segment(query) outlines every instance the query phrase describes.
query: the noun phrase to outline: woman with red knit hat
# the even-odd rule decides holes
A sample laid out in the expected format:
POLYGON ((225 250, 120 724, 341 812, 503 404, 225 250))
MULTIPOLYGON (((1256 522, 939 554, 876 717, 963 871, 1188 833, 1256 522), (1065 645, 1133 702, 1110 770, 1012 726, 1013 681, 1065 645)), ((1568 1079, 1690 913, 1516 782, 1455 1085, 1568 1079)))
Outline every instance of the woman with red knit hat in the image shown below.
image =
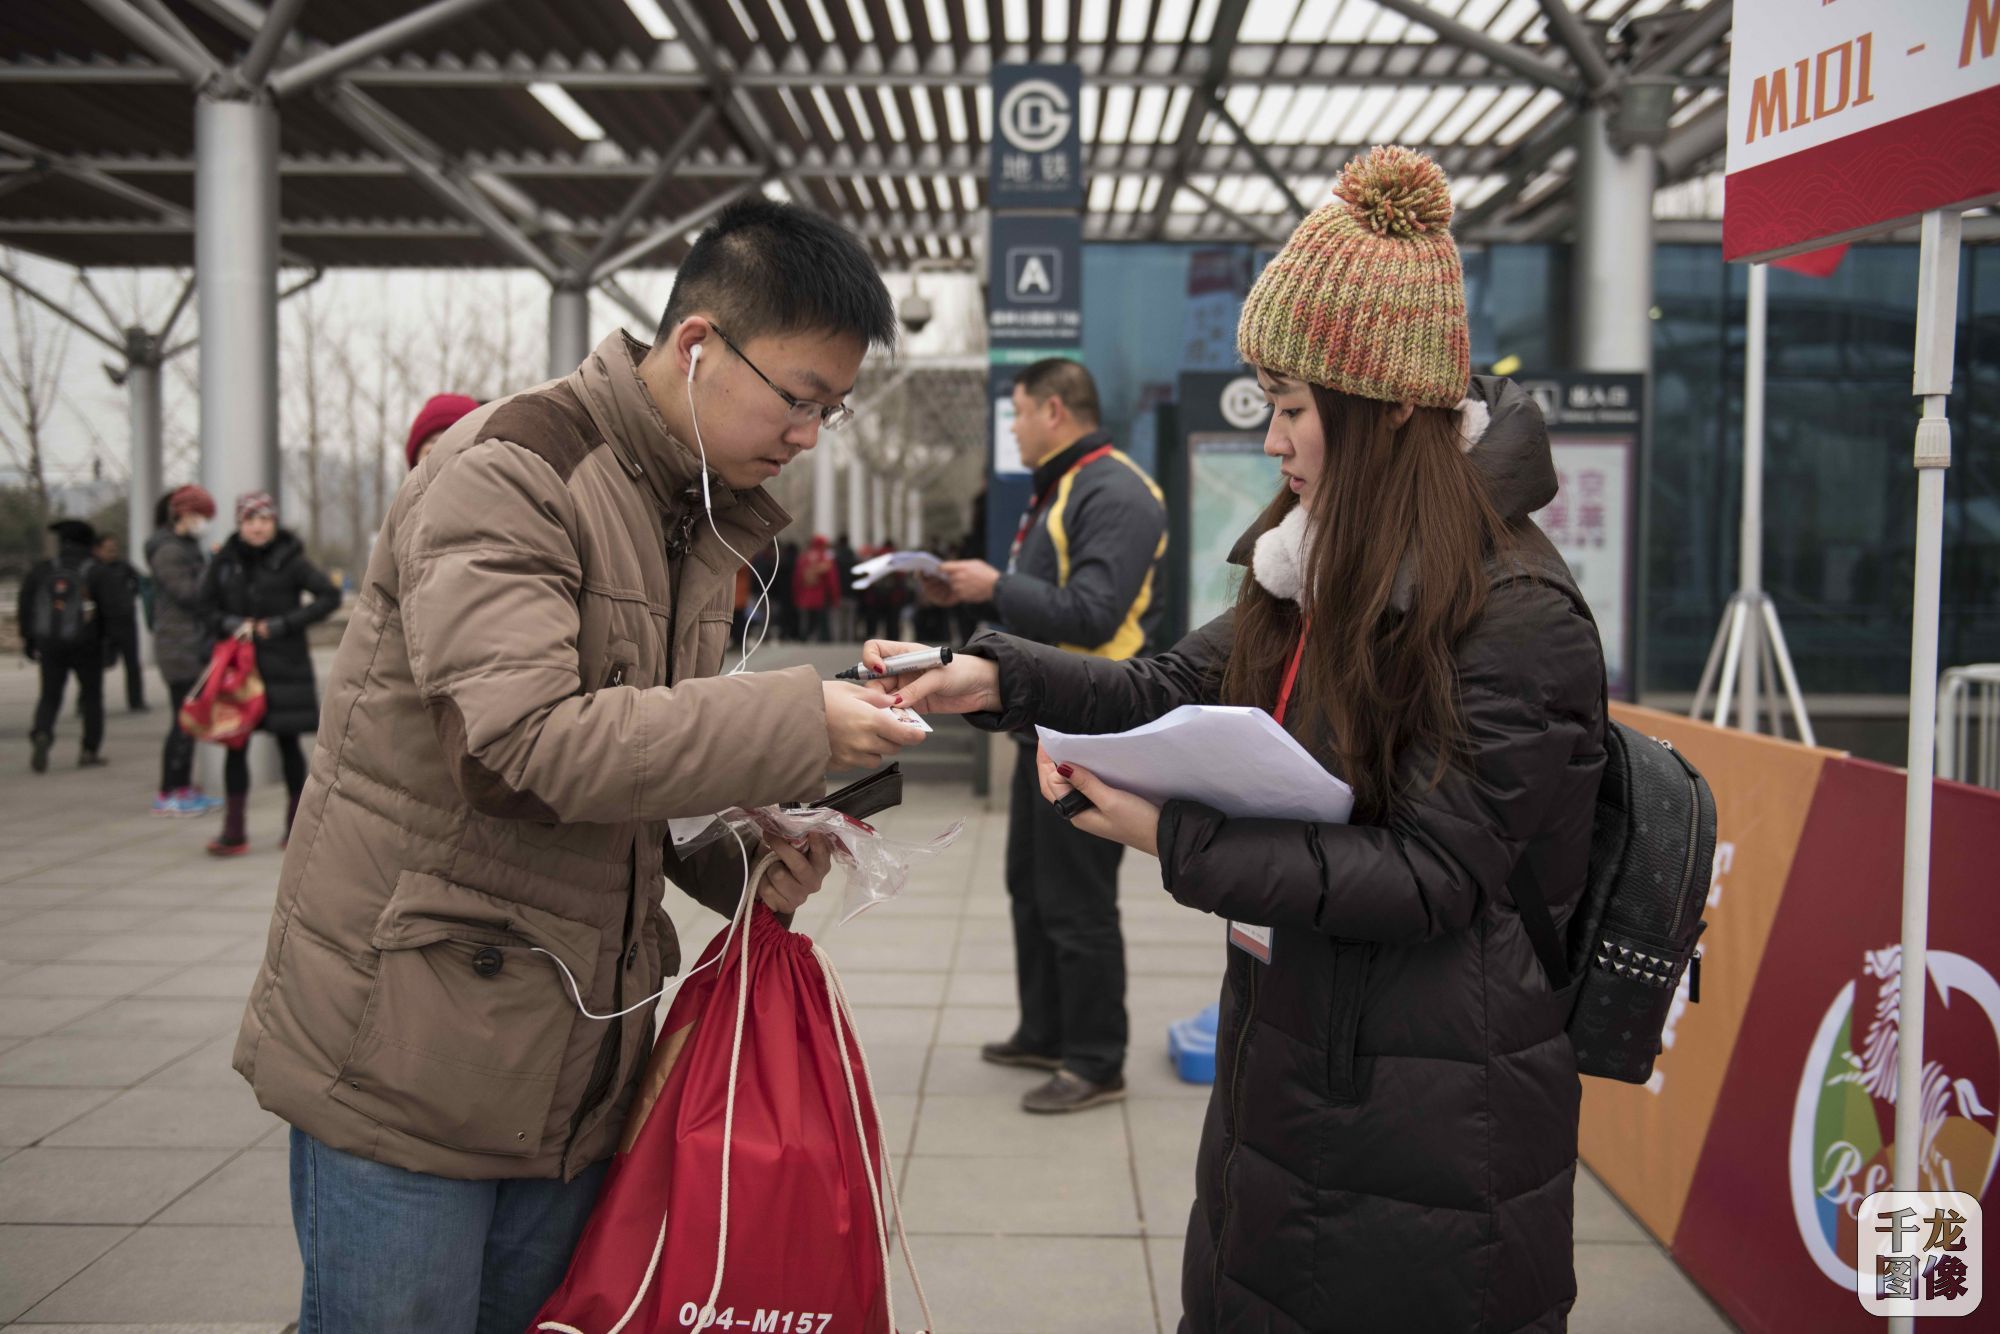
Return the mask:
POLYGON ((163 495, 156 510, 156 530, 145 543, 145 554, 155 587, 153 622, 156 663, 169 692, 168 729, 163 748, 160 787, 151 807, 156 815, 197 816, 209 813, 222 803, 202 793, 192 780, 194 741, 178 724, 179 709, 208 663, 210 641, 199 599, 207 558, 200 540, 201 529, 216 513, 215 501, 201 486, 189 484, 163 495))
POLYGON ((413 471, 431 446, 444 431, 480 406, 477 400, 461 394, 444 393, 435 395, 425 402, 411 425, 406 441, 406 464, 413 471))
MULTIPOLYGON (((906 704, 970 714, 976 725, 1014 730, 1039 722, 1070 733, 1123 732, 1189 702, 1262 707, 1354 792, 1351 823, 1229 816, 1192 800, 1153 802, 1042 758, 1043 796, 1089 798, 1077 826, 1159 857, 1164 890, 1182 904, 1231 922, 1213 1086, 1182 1267, 1183 1331, 1562 1331, 1576 1294, 1571 1222, 1580 1090, 1564 992, 1544 973, 1519 904, 1540 898, 1560 927, 1582 899, 1605 749, 1604 669, 1597 631, 1564 561, 1530 518, 1558 489, 1547 432, 1532 398, 1506 380, 1470 377, 1463 283, 1446 177, 1427 157, 1389 146, 1358 158, 1257 279, 1240 319, 1239 348, 1273 408, 1263 450, 1277 462, 1275 496, 1231 559, 1248 567, 1233 610, 1158 657, 1111 662, 991 634, 976 639, 944 669, 882 683, 906 704)), ((870 665, 905 646, 868 644, 870 665)))

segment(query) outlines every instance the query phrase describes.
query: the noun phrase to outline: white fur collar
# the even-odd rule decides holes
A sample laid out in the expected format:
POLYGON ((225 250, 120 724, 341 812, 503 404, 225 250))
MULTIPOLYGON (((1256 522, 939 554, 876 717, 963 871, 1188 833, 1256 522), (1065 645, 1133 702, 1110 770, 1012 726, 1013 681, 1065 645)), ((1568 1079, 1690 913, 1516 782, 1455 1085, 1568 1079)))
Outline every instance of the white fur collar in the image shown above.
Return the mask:
MULTIPOLYGON (((1311 543, 1305 505, 1293 506, 1281 522, 1258 537, 1254 545, 1251 566, 1252 575, 1264 589, 1279 598, 1296 602, 1301 600, 1307 556, 1311 543)), ((1468 396, 1458 406, 1462 447, 1468 454, 1483 437, 1490 424, 1491 414, 1485 402, 1468 396)))

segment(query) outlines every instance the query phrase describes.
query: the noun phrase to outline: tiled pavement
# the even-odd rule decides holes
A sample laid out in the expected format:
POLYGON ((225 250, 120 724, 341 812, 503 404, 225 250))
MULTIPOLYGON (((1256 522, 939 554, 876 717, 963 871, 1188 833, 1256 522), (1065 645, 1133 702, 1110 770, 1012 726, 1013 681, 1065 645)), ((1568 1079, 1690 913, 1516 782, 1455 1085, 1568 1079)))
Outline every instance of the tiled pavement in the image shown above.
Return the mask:
MULTIPOLYGON (((259 957, 277 869, 278 793, 262 788, 253 807, 254 856, 221 864, 202 855, 208 824, 156 820, 145 812, 164 715, 112 716, 109 770, 74 770, 75 722, 66 718, 50 775, 28 773, 24 738, 33 688, 31 670, 0 666, 0 1324, 10 1329, 239 1331, 277 1334, 294 1315, 299 1267, 287 1213, 284 1127, 259 1109, 228 1065, 230 1042, 259 957)), ((918 790, 887 825, 923 837, 966 815, 960 843, 920 873, 902 899, 824 936, 856 1003, 900 1173, 906 1215, 939 1329, 947 1334, 1172 1331, 1177 1317, 1179 1253, 1206 1090, 1177 1083, 1165 1062, 1163 1028, 1213 998, 1222 960, 1216 925, 1165 899, 1149 859, 1128 858, 1123 890, 1134 1041, 1128 1103, 1067 1118, 1028 1118, 1014 1104, 1034 1076, 981 1064, 976 1044, 1006 1034, 1013 1020, 1010 936, 1000 872, 1005 820, 958 786, 918 790)), ((1576 1331, 1703 1331, 1729 1328, 1609 1196, 1587 1178, 1578 1187, 1576 1331)), ((670 906, 695 947, 721 922, 684 899, 670 906)), ((820 935, 832 903, 808 910, 800 927, 820 935)), ((910 1328, 915 1308, 906 1289, 897 1304, 910 1328)))

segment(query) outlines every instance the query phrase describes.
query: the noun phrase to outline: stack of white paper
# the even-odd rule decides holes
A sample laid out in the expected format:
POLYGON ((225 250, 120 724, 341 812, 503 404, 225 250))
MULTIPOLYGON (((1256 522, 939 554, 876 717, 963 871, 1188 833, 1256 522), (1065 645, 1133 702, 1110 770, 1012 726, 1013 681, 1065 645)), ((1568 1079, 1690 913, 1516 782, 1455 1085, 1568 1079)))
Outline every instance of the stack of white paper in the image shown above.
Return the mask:
POLYGON ((911 572, 923 575, 935 576, 940 573, 942 562, 933 554, 921 551, 897 551, 883 554, 857 563, 852 570, 854 577, 852 587, 858 590, 868 588, 883 578, 900 573, 911 572))
POLYGON ((1264 710, 1249 707, 1186 705, 1142 726, 1123 733, 1093 736, 1065 734, 1043 727, 1036 730, 1052 759, 1084 768, 1108 784, 1160 804, 1172 798, 1198 801, 1232 818, 1268 818, 1346 824, 1353 808, 1353 790, 1331 774, 1264 710))

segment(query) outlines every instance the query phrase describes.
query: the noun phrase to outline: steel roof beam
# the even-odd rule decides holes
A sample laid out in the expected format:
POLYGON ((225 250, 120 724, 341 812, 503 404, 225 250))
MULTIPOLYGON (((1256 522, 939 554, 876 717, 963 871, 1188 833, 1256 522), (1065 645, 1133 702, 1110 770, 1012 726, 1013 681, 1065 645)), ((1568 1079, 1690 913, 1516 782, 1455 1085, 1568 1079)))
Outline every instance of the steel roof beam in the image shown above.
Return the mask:
POLYGON ((449 206, 471 219, 496 241, 553 282, 561 280, 563 270, 494 206, 447 164, 422 153, 402 138, 398 126, 384 123, 373 107, 352 90, 336 86, 329 95, 332 105, 343 110, 346 121, 383 150, 403 162, 411 175, 449 206))
MULTIPOLYGON (((1296 194, 1287 178, 1275 167, 1265 149, 1253 140, 1229 111, 1221 98, 1210 93, 1209 98, 1210 108, 1222 123, 1229 128, 1238 145, 1248 153, 1253 163, 1276 187, 1302 220, 1310 212, 1309 208, 1296 194)), ((1212 196, 1204 196, 1214 202, 1212 196)))
POLYGON ((631 267, 701 224, 736 200, 758 188, 758 182, 746 182, 706 202, 679 218, 655 229, 645 237, 609 258, 591 266, 587 275, 590 282, 602 281, 627 268, 631 267))
POLYGON ((681 0, 658 0, 662 8, 705 77, 712 96, 747 150, 775 169, 796 201, 809 208, 813 202, 799 178, 789 170, 789 164, 781 158, 776 138, 740 85, 735 74, 724 66, 705 25, 700 23, 681 0))
POLYGON ((1432 30, 1439 38, 1515 71, 1534 82, 1571 96, 1580 96, 1585 90, 1572 72, 1516 46, 1499 40, 1482 29, 1474 28, 1437 12, 1418 0, 1373 0, 1377 5, 1432 30))
POLYGON ((69 324, 123 357, 126 349, 123 340, 105 334, 79 315, 48 296, 12 271, 10 267, 0 266, 0 281, 4 281, 69 324))
POLYGON ((1538 0, 1552 32, 1582 72, 1592 94, 1601 94, 1611 91, 1616 85, 1617 77, 1597 39, 1586 27, 1580 16, 1570 6, 1569 0, 1538 0))
POLYGON ((153 20, 123 0, 84 0, 88 5, 104 19, 153 56, 179 71, 189 83, 199 88, 223 75, 223 68, 205 48, 190 48, 163 29, 153 20))
MULTIPOLYGON (((59 175, 89 186, 129 204, 177 221, 192 222, 192 213, 181 206, 121 180, 96 167, 67 156, 47 151, 4 131, 0 131, 0 149, 17 154, 34 165, 45 167, 50 174, 59 175)), ((189 173, 194 169, 191 159, 185 164, 189 173)))
POLYGON ((283 98, 335 76, 480 7, 490 4, 493 0, 435 0, 431 4, 332 47, 317 52, 271 76, 267 83, 274 97, 283 98))
POLYGON ((705 106, 661 157, 651 176, 636 189, 579 268, 586 274, 599 270, 633 224, 675 174, 697 141, 706 134, 716 117, 718 108, 712 103, 705 106))
POLYGON ((1197 151, 1209 114, 1222 103, 1218 91, 1229 70, 1230 59, 1237 42, 1248 7, 1248 0, 1222 0, 1206 47, 1207 69, 1191 100, 1178 137, 1174 161, 1163 182, 1152 213, 1152 228, 1156 238, 1163 234, 1181 183, 1186 180, 1187 166, 1197 151))
POLYGON ((247 86, 255 87, 262 84, 273 68, 295 26, 305 0, 275 0, 255 34, 249 49, 235 71, 247 86))

